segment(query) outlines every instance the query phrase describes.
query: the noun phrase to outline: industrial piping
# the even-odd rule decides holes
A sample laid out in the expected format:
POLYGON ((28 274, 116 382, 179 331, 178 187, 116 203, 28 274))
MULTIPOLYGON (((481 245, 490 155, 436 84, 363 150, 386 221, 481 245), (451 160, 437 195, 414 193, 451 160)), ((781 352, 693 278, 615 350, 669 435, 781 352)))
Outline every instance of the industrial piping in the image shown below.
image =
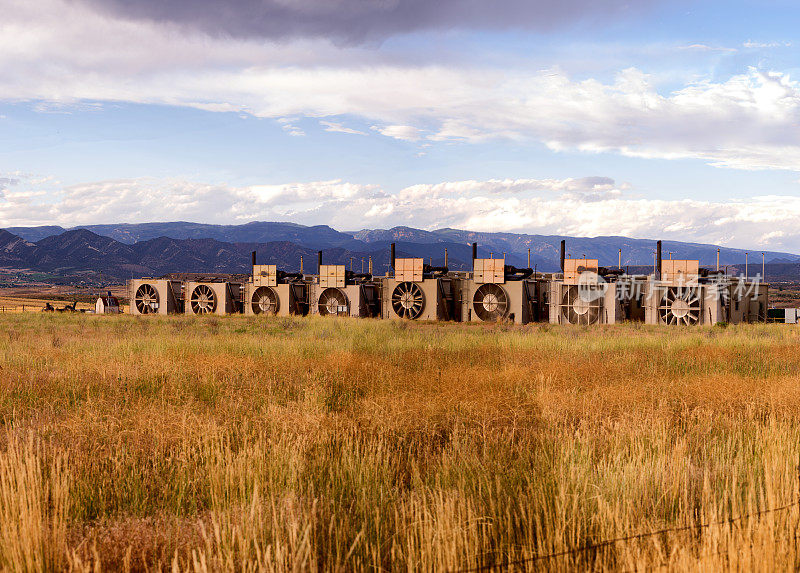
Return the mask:
POLYGON ((656 268, 655 272, 657 281, 661 279, 662 255, 662 241, 658 239, 656 249, 656 268))

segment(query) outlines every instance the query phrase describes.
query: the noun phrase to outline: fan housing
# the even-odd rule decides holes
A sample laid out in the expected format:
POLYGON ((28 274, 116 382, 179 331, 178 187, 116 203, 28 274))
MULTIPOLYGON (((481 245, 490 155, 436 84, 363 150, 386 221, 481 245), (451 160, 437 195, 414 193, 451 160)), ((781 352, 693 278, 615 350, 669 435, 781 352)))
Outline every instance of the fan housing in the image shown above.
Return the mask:
POLYGON ((344 315, 348 314, 347 310, 348 304, 347 298, 344 292, 337 288, 333 287, 325 288, 319 298, 318 309, 320 316, 337 315, 344 315))
POLYGON ((699 287, 693 286, 680 286, 678 287, 668 287, 661 298, 659 306, 659 318, 661 322, 666 324, 691 325, 695 325, 700 322, 701 312, 701 304, 700 291, 699 287))
POLYGON ((568 287, 562 298, 561 307, 561 313, 564 320, 571 324, 582 325, 588 325, 597 323, 600 318, 601 304, 598 292, 585 286, 580 287, 573 285, 568 287))
POLYGON ((266 286, 261 286, 254 291, 251 301, 253 314, 259 314, 276 315, 279 309, 279 299, 274 289, 266 286))
POLYGON ((473 307, 478 318, 483 321, 495 321, 503 319, 507 316, 509 308, 509 299, 505 290, 497 284, 488 283, 480 286, 476 291, 473 297, 473 307))
POLYGON ((391 305, 395 314, 401 318, 416 319, 422 314, 425 304, 425 297, 421 288, 416 284, 412 282, 401 282, 394 288, 391 298, 391 305))
POLYGON ((215 313, 217 306, 217 297, 212 288, 207 285, 202 284, 195 287, 191 293, 190 302, 191 309, 194 314, 206 314, 215 313))
POLYGON ((136 292, 134 301, 137 311, 141 314, 149 314, 158 312, 159 304, 159 296, 157 290, 151 284, 144 284, 140 285, 136 292))

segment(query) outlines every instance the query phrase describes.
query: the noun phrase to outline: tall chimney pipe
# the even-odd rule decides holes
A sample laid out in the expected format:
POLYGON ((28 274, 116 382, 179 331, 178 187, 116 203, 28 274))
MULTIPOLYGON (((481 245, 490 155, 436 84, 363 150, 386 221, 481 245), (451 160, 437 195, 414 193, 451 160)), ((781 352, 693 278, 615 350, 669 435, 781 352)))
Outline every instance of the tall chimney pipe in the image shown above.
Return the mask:
POLYGON ((448 267, 448 250, 446 247, 444 250, 444 266, 447 267, 448 267))
POLYGON ((392 269, 396 268, 395 267, 396 257, 396 248, 395 243, 391 243, 390 252, 390 260, 392 269))
POLYGON ((656 277, 659 281, 661 278, 662 256, 662 241, 658 239, 656 249, 656 277))
POLYGON ((566 244, 565 240, 561 240, 560 251, 560 267, 562 272, 564 271, 564 267, 566 248, 566 244))
POLYGON ((256 264, 256 251, 252 251, 251 255, 252 261, 252 266, 255 266, 256 264))
POLYGON ((320 251, 318 251, 318 274, 321 273, 321 269, 323 258, 323 253, 320 249, 320 251))
POLYGON ((473 242, 472 245, 472 257, 473 261, 478 258, 477 255, 477 242, 473 242))

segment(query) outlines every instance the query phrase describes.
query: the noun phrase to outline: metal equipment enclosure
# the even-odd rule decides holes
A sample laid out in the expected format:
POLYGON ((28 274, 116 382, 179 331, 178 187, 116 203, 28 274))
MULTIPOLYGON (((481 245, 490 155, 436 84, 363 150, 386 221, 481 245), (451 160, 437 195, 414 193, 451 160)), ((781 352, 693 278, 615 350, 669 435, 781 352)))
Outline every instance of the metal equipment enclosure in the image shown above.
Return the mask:
POLYGON ((223 315, 240 312, 240 305, 242 290, 242 283, 224 282, 206 282, 186 281, 185 286, 185 313, 198 315, 211 314, 223 315))
POLYGON ((725 276, 721 271, 711 271, 699 268, 699 260, 668 260, 661 263, 660 281, 655 277, 649 282, 646 306, 646 322, 650 324, 711 325, 722 322, 734 323, 766 321, 768 305, 768 285, 738 277, 725 276))
POLYGON ((432 267, 425 265, 422 258, 399 258, 394 260, 394 276, 382 278, 382 318, 421 320, 461 320, 459 299, 461 283, 461 278, 448 274, 446 267, 432 267))
POLYGON ((128 282, 130 297, 130 313, 135 315, 154 314, 164 314, 182 313, 184 310, 181 281, 161 279, 144 278, 140 279, 133 279, 128 282))
POLYGON ((555 277, 551 280, 549 301, 550 309, 549 317, 551 323, 558 324, 591 325, 596 324, 612 324, 623 320, 623 310, 619 300, 617 284, 607 282, 599 273, 598 259, 563 259, 564 272, 561 278, 555 277))
POLYGON ((539 281, 528 279, 534 272, 530 269, 519 269, 505 265, 505 258, 475 259, 473 261, 473 270, 472 279, 462 281, 462 317, 467 321, 479 321, 488 322, 502 320, 507 320, 522 324, 538 320, 541 315, 540 306, 543 299, 539 281))
POLYGON ((318 282, 311 285, 312 299, 310 313, 325 316, 347 316, 363 318, 376 317, 380 315, 380 283, 374 280, 370 274, 356 274, 351 271, 347 271, 344 265, 320 265, 318 282))
POLYGON ((287 273, 277 270, 276 265, 254 265, 252 277, 244 286, 243 310, 246 315, 276 315, 280 316, 299 315, 304 315, 308 313, 308 301, 309 285, 300 273, 287 273))

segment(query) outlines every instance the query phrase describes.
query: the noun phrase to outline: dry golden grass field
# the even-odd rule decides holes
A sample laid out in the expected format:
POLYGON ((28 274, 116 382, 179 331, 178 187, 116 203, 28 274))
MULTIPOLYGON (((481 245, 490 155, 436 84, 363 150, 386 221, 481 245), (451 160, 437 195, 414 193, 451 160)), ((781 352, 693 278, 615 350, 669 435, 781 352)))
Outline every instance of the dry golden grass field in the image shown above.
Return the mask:
POLYGON ((663 328, 632 325, 593 328, 434 324, 342 319, 143 317, 21 313, 0 316, 0 569, 23 571, 72 569, 100 571, 415 570, 795 570, 800 566, 798 488, 800 444, 800 328, 778 324, 703 328, 663 328))

